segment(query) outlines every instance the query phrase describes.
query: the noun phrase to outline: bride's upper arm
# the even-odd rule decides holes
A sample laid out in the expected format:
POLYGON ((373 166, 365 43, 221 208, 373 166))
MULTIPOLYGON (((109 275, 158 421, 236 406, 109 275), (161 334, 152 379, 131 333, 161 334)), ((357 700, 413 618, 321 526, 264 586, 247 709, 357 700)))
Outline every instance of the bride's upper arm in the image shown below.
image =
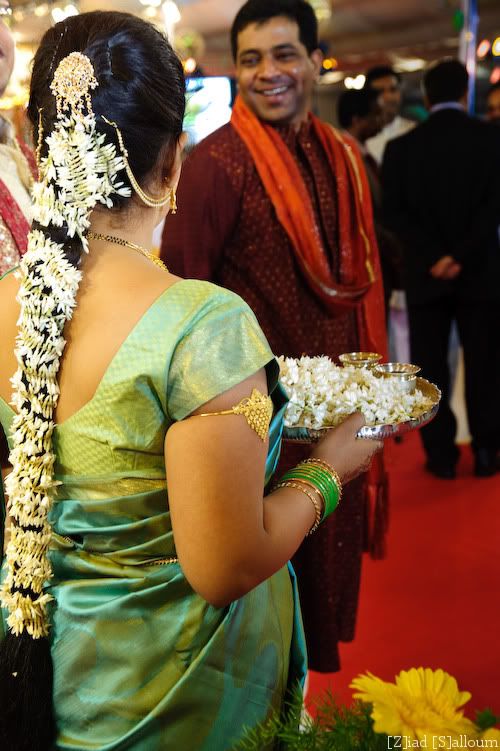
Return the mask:
POLYGON ((199 416, 203 414, 229 410, 251 395, 253 389, 257 389, 263 394, 267 394, 266 370, 262 369, 254 375, 201 406, 186 419, 174 424, 168 431, 165 444, 165 455, 169 504, 177 554, 184 572, 194 589, 208 600, 214 602, 224 601, 238 575, 255 552, 262 529, 263 509, 263 493, 268 440, 262 440, 241 415, 199 416))

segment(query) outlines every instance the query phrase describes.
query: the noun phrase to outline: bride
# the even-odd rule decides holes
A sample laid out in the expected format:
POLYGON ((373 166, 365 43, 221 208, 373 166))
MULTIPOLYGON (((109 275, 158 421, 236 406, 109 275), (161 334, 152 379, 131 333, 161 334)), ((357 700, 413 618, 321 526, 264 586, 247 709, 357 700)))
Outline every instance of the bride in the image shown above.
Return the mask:
POLYGON ((290 556, 340 501, 341 485, 365 469, 379 444, 354 439, 363 418, 355 415, 313 448, 311 457, 267 489, 277 463, 286 397, 278 380, 278 365, 250 309, 238 296, 211 284, 172 276, 149 252, 153 230, 174 206, 183 145, 184 79, 180 62, 159 30, 137 18, 121 13, 95 12, 69 18, 47 31, 35 56, 29 106, 40 163, 40 180, 34 189, 34 218, 27 252, 18 269, 0 281, 0 422, 9 439, 11 471, 6 483, 11 536, 4 558, 1 593, 5 630, 0 646, 0 742, 9 751, 87 750, 106 751, 223 750, 233 748, 246 731, 282 706, 288 689, 304 679, 306 666, 300 613, 290 556))

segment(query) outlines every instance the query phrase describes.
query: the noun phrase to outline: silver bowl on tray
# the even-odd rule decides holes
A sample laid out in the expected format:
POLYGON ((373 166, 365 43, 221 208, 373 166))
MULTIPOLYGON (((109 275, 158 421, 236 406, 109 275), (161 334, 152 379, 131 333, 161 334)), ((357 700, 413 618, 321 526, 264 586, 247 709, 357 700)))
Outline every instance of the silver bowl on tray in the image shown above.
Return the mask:
POLYGON ((382 359, 382 355, 372 352, 353 352, 341 354, 338 358, 343 366, 350 366, 358 368, 366 368, 371 369, 382 359))
POLYGON ((400 388, 402 392, 411 393, 415 391, 417 383, 417 376, 421 369, 419 366, 405 363, 385 363, 375 365, 372 370, 375 375, 389 379, 397 384, 400 388))
MULTIPOLYGON (((422 378, 416 376, 416 388, 429 398, 432 404, 428 411, 415 418, 410 419, 403 422, 392 424, 380 424, 369 426, 363 426, 357 433, 357 438, 374 439, 379 440, 398 436, 428 424, 437 414, 441 397, 441 392, 437 386, 422 378)), ((313 443, 321 439, 330 428, 313 429, 304 426, 296 425, 295 427, 284 427, 283 440, 299 443, 313 443)))

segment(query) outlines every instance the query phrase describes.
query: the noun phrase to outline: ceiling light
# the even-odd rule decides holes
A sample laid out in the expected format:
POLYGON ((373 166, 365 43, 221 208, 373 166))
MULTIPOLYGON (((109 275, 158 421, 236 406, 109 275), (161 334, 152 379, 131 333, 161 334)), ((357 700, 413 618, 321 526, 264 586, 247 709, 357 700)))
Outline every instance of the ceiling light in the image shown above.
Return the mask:
POLYGON ((34 14, 38 17, 42 17, 48 14, 48 5, 46 4, 40 4, 42 5, 37 5, 34 10, 34 14))
POLYGON ((395 67, 398 72, 413 72, 421 70, 426 66, 426 61, 420 58, 399 58, 395 64, 395 67))
POLYGON ((491 48, 493 56, 500 56, 500 37, 497 37, 494 41, 491 48))
POLYGON ((477 50, 477 56, 481 59, 485 57, 487 55, 491 48, 491 44, 489 40, 485 39, 479 43, 477 50))
POLYGON ((337 83, 343 80, 344 76, 344 73, 337 71, 332 70, 325 73, 318 81, 319 85, 329 85, 337 83))
POLYGON ((317 17, 319 22, 327 21, 331 18, 332 14, 331 6, 329 0, 309 0, 309 1, 313 8, 317 17))
POLYGON ((195 72, 197 65, 196 61, 194 58, 190 57, 184 63, 184 70, 187 75, 191 75, 195 72))
POLYGON ((346 88, 351 89, 361 90, 364 86, 366 79, 366 75, 360 74, 355 77, 346 77, 344 80, 344 84, 346 88))
POLYGON ((168 27, 177 23, 181 20, 181 14, 177 5, 173 0, 167 0, 163 3, 162 7, 165 23, 168 27))
POLYGON ((51 10, 51 15, 55 23, 58 23, 64 20, 66 16, 62 8, 58 7, 56 7, 51 10))

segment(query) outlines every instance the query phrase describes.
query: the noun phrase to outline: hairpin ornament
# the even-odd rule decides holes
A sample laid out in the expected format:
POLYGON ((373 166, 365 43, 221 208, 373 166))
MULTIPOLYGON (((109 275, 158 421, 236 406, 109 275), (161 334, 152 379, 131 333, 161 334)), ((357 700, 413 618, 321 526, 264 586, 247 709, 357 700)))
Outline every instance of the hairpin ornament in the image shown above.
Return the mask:
POLYGON ((79 119, 85 118, 84 107, 89 115, 94 116, 91 99, 90 91, 98 87, 98 82, 94 74, 94 68, 89 58, 80 52, 73 52, 61 60, 55 72, 50 88, 56 99, 57 114, 59 118, 63 118, 65 111, 69 112, 79 119))

